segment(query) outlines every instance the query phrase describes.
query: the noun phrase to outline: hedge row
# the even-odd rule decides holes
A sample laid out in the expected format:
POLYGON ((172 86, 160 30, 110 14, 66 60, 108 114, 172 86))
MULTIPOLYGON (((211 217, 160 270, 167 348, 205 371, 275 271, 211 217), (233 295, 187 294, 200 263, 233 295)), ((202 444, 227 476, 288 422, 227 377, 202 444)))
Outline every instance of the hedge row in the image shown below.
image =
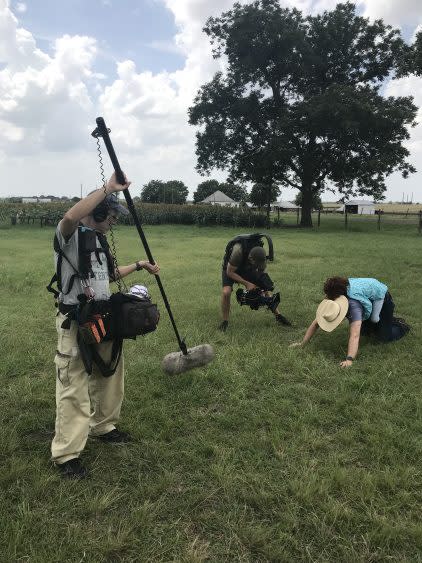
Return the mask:
MULTIPOLYGON (((226 226, 257 227, 264 227, 266 223, 266 216, 261 213, 253 212, 248 209, 244 209, 207 205, 140 204, 136 203, 135 207, 141 223, 150 225, 159 224, 179 224, 205 226, 221 225, 226 226)), ((45 224, 56 224, 72 204, 68 202, 32 204, 0 203, 0 223, 10 222, 13 217, 20 223, 39 221, 45 224)), ((133 224, 132 215, 120 217, 120 222, 124 224, 133 224)))

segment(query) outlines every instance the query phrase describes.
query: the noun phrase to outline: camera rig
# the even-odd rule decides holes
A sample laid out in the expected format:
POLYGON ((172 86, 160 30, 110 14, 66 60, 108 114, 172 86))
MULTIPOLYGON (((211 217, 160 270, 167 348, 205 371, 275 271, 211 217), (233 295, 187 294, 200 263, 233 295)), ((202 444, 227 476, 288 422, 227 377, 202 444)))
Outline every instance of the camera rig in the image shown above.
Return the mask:
POLYGON ((249 290, 239 288, 236 292, 236 297, 237 301, 241 306, 245 305, 249 306, 252 310, 257 310, 261 307, 266 307, 274 313, 278 306, 280 302, 280 293, 278 292, 270 296, 265 295, 265 291, 260 288, 256 288, 249 290))

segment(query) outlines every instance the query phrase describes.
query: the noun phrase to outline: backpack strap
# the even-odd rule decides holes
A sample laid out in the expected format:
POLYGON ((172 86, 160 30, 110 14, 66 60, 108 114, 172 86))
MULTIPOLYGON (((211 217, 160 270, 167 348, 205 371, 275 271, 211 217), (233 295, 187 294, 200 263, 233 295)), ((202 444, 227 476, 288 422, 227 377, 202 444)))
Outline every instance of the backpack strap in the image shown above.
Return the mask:
POLYGON ((88 344, 84 341, 79 332, 78 331, 77 341, 86 372, 91 375, 93 368, 93 364, 95 363, 103 376, 108 377, 112 376, 115 372, 119 363, 121 357, 123 345, 123 339, 113 339, 111 358, 109 363, 104 362, 97 349, 95 344, 88 344))
POLYGON ((97 232, 97 236, 101 246, 101 250, 96 251, 97 260, 102 264, 99 256, 99 252, 102 251, 105 255, 107 262, 108 269, 110 277, 114 279, 114 261, 111 253, 109 244, 106 236, 102 233, 97 232))
POLYGON ((63 251, 60 246, 57 234, 55 234, 53 244, 54 251, 58 254, 56 270, 49 283, 46 287, 47 291, 53 294, 56 299, 59 297, 60 293, 67 295, 72 289, 75 278, 80 276, 78 271, 63 251), (63 258, 67 261, 72 268, 75 273, 70 278, 68 286, 67 291, 63 291, 62 283, 61 278, 61 274, 63 258), (57 285, 57 291, 52 287, 55 282, 57 285))

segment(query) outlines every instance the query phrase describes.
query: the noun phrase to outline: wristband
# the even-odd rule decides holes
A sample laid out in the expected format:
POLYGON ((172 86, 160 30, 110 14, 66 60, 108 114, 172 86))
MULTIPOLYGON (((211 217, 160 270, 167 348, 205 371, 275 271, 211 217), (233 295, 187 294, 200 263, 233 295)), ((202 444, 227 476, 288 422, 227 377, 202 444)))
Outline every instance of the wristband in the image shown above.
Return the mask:
POLYGON ((142 270, 143 267, 142 266, 138 260, 135 264, 136 266, 135 271, 139 271, 142 270))
POLYGON ((354 358, 351 356, 346 356, 346 361, 354 361, 354 358))

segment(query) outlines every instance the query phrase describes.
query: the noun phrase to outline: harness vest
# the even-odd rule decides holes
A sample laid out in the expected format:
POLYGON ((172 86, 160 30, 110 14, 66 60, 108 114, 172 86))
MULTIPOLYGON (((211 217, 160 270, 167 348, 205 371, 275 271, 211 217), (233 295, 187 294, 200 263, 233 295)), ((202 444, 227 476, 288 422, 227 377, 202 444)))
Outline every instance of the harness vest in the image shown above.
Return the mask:
MULTIPOLYGON (((111 276, 114 270, 114 261, 105 235, 81 224, 78 227, 78 263, 76 267, 61 249, 57 235, 54 236, 53 247, 58 256, 56 270, 47 287, 48 291, 53 294, 57 302, 61 292, 65 296, 72 290, 75 279, 88 280, 93 276, 91 261, 92 253, 95 253, 97 261, 102 264, 101 256, 107 260, 108 271, 111 276), (62 279, 62 268, 63 258, 67 261, 74 272, 69 281, 67 288, 63 288, 62 279), (57 290, 52 287, 56 282, 57 290), (98 240, 100 247, 96 244, 98 240)), ((119 338, 113 339, 111 355, 109 363, 104 362, 97 349, 95 344, 87 344, 81 337, 80 331, 78 331, 78 345, 85 368, 88 374, 92 374, 93 364, 95 363, 104 377, 109 377, 114 374, 120 359, 122 351, 123 339, 119 338)), ((80 305, 66 305, 58 303, 59 310, 68 317, 63 321, 62 328, 70 329, 71 320, 77 320, 78 324, 82 320, 81 316, 86 315, 87 309, 80 306, 87 303, 84 293, 78 295, 80 305)))
POLYGON ((223 259, 222 268, 226 270, 234 245, 240 243, 242 248, 242 262, 241 267, 245 265, 247 262, 250 250, 255 247, 259 246, 264 247, 263 237, 268 241, 269 253, 266 260, 273 261, 274 257, 272 240, 270 236, 262 233, 254 233, 252 234, 245 234, 236 236, 228 242, 223 259))
POLYGON ((56 271, 52 277, 46 289, 54 295, 55 299, 58 300, 60 293, 66 295, 71 291, 76 277, 82 280, 89 280, 93 275, 91 263, 91 256, 93 251, 99 263, 102 264, 101 255, 106 258, 109 273, 111 276, 114 269, 114 262, 107 239, 105 235, 85 226, 81 224, 78 227, 78 263, 76 267, 61 249, 57 235, 54 236, 53 247, 58 256, 57 260, 56 271), (67 288, 63 288, 62 281, 62 267, 63 259, 65 259, 71 267, 74 272, 69 281, 67 288), (53 284, 57 284, 57 290, 53 288, 53 284), (96 244, 98 239, 100 247, 96 244))

